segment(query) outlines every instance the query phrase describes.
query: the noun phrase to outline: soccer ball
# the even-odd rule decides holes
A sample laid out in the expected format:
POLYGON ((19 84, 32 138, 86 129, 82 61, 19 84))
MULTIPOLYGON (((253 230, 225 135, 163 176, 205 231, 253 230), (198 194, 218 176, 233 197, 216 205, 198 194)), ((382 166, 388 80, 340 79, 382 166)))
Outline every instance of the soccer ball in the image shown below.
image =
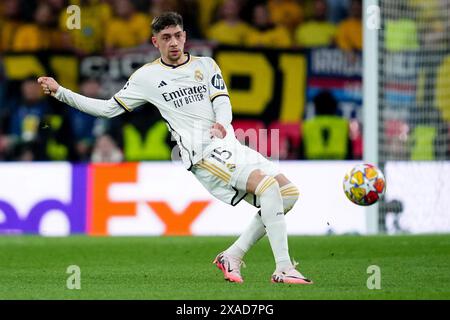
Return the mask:
POLYGON ((351 169, 345 176, 343 183, 344 192, 349 200, 358 205, 365 206, 369 206, 375 203, 384 195, 386 187, 386 182, 383 174, 380 169, 373 165, 369 164, 360 164, 351 169))

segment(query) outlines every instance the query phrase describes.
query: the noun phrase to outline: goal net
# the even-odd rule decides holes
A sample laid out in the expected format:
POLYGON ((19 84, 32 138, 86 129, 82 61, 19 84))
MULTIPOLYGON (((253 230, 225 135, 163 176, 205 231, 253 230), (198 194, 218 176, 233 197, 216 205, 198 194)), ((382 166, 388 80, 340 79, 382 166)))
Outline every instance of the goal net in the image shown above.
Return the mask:
MULTIPOLYGON (((410 177, 405 177, 402 182, 397 178, 395 188, 404 189, 411 188, 412 176, 417 174, 416 185, 420 180, 422 167, 429 172, 432 161, 450 160, 450 4, 450 0, 379 0, 381 19, 381 27, 378 38, 379 58, 378 78, 379 118, 378 133, 379 145, 378 154, 380 166, 386 171, 394 170, 389 161, 406 161, 405 166, 411 166, 410 177), (423 166, 418 166, 418 161, 426 161, 423 166)), ((379 217, 379 231, 384 232, 388 226, 399 231, 402 227, 397 218, 406 207, 405 199, 394 199, 391 194, 380 206, 379 217)), ((425 208, 420 208, 421 214, 416 217, 415 223, 426 223, 432 229, 432 224, 442 224, 442 217, 432 221, 431 212, 424 214, 425 208)), ((442 176, 434 180, 434 188, 449 188, 449 184, 442 181, 442 176)), ((428 203, 429 212, 442 205, 442 199, 434 199, 435 203, 428 203)), ((408 208, 408 215, 413 210, 411 202, 408 208)), ((405 229, 415 229, 409 224, 405 229)), ((433 212, 438 216, 441 212, 433 212)), ((448 210, 442 209, 444 214, 448 210)))

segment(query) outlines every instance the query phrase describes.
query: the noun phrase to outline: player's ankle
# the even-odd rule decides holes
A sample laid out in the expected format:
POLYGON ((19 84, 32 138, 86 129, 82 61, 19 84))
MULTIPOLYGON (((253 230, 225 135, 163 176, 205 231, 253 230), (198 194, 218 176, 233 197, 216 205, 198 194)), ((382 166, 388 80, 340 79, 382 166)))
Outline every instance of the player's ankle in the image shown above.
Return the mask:
POLYGON ((288 270, 293 267, 291 260, 288 257, 287 261, 286 259, 280 260, 276 262, 276 272, 284 272, 288 270))
POLYGON ((227 249, 224 253, 238 259, 242 259, 244 257, 245 253, 242 249, 235 245, 233 245, 227 249))

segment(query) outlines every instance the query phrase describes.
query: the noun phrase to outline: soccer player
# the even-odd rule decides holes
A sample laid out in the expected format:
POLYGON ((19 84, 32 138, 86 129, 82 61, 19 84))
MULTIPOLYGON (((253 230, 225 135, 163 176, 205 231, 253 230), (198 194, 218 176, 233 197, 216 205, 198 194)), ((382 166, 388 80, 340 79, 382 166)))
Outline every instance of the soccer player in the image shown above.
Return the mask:
POLYGON ((232 125, 232 109, 228 93, 219 68, 213 59, 206 57, 196 57, 184 52, 186 37, 181 16, 174 12, 166 12, 155 18, 152 23, 152 43, 160 52, 160 58, 138 69, 120 91, 108 100, 93 99, 80 95, 60 86, 53 78, 41 76, 38 80, 45 93, 77 109, 97 117, 115 117, 125 112, 129 112, 148 102, 157 107, 167 124, 168 128, 179 146, 182 160, 188 170, 217 198, 235 207, 243 198, 260 209, 242 235, 226 250, 218 254, 214 262, 223 273, 226 280, 241 283, 243 279, 240 272, 243 257, 255 243, 267 233, 276 263, 276 269, 271 278, 273 283, 312 284, 296 268, 297 263, 290 258, 285 218, 285 214, 290 211, 298 199, 299 193, 297 188, 282 174, 277 170, 276 166, 257 152, 243 145, 236 139, 232 125))

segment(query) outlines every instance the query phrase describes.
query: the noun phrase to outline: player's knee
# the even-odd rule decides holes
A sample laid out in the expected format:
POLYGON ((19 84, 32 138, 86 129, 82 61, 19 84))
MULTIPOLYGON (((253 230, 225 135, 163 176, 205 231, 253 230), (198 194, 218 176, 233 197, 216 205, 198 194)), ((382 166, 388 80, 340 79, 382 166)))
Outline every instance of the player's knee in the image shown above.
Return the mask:
POLYGON ((286 214, 290 211, 291 211, 297 202, 300 194, 298 189, 294 184, 290 183, 290 184, 283 186, 280 190, 283 199, 284 213, 286 214))
POLYGON ((275 201, 277 200, 282 201, 281 196, 280 198, 281 191, 278 183, 275 178, 269 176, 265 176, 261 181, 256 189, 255 194, 257 196, 261 199, 261 202, 263 202, 263 199, 272 199, 270 200, 275 201))
POLYGON ((299 198, 299 196, 290 196, 288 197, 283 197, 283 200, 284 214, 286 214, 291 211, 297 202, 299 198))

